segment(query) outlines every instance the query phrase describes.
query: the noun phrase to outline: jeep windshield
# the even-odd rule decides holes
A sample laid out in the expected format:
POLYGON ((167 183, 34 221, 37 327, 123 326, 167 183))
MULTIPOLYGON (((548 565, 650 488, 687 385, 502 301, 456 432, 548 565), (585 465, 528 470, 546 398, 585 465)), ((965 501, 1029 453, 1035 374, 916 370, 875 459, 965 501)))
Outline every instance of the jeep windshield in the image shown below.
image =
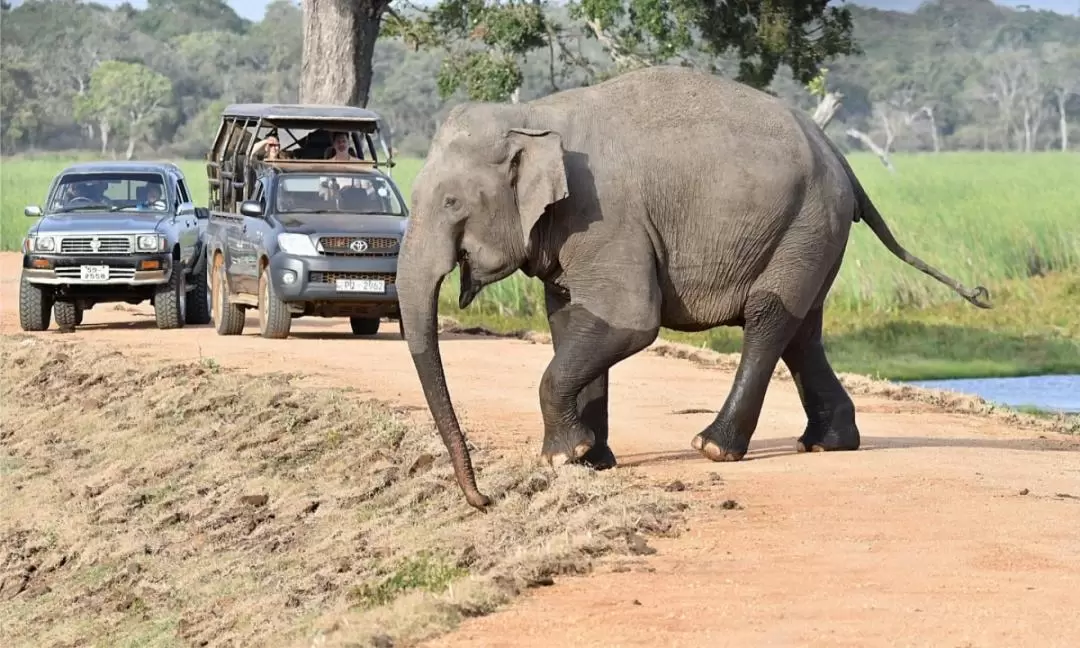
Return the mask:
POLYGON ((116 172, 82 173, 67 174, 60 178, 47 202, 50 211, 56 213, 72 213, 82 211, 125 211, 163 212, 168 210, 164 178, 160 173, 120 171, 116 172))
POLYGON ((388 215, 405 217, 402 198, 390 181, 381 175, 370 173, 291 173, 279 177, 276 188, 276 210, 283 213, 316 213, 388 215))

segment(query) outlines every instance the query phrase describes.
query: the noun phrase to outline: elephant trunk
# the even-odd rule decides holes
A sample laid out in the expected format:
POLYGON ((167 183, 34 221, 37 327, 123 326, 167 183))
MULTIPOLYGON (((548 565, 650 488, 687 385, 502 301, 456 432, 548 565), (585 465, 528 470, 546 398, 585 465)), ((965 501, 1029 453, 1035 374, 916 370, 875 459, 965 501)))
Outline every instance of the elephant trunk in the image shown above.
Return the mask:
MULTIPOLYGON (((429 250, 420 251, 410 245, 407 238, 399 262, 397 279, 400 308, 405 337, 430 411, 451 458, 456 479, 470 505, 482 510, 491 503, 491 499, 479 492, 469 452, 448 392, 439 346, 437 330, 438 295, 443 279, 448 272, 431 271, 441 265, 426 257, 429 250)), ((448 267, 453 268, 455 256, 451 253, 448 267)))

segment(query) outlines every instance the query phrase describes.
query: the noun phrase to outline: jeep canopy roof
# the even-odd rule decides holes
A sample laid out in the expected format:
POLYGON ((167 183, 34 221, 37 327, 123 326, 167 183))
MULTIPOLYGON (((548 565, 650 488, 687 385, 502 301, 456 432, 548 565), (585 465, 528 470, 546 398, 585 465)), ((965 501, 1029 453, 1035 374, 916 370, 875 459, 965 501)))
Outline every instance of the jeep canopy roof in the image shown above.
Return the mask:
POLYGON ((257 143, 272 135, 276 136, 283 154, 294 160, 325 161, 336 132, 348 133, 351 154, 376 167, 393 167, 389 135, 377 113, 361 108, 338 105, 246 103, 229 105, 222 111, 220 124, 207 158, 207 171, 212 209, 235 212, 240 201, 250 194, 255 178, 251 168, 263 162, 251 158, 257 143))

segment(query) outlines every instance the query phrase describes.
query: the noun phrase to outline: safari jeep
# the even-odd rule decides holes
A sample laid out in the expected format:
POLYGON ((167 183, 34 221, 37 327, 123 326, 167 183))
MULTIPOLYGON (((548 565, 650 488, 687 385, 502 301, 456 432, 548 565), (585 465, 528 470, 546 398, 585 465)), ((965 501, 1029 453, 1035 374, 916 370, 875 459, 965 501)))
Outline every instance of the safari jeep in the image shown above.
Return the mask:
POLYGON ((53 313, 59 328, 69 330, 81 324, 84 312, 99 303, 118 302, 137 304, 149 300, 154 308, 158 328, 179 328, 187 324, 205 324, 211 321, 201 242, 209 211, 194 207, 181 169, 168 162, 109 162, 79 163, 63 170, 52 180, 44 208, 30 205, 24 215, 38 219, 23 240, 23 263, 19 301, 20 324, 24 331, 47 330, 53 313))
POLYGON ((258 309, 260 333, 265 338, 288 338, 293 319, 300 317, 349 317, 354 335, 375 336, 383 318, 401 320, 395 283, 398 253, 408 218, 406 202, 390 176, 390 149, 378 114, 364 109, 334 106, 248 104, 227 106, 207 162, 211 211, 207 231, 212 318, 219 335, 238 335, 244 330, 246 308, 258 309), (375 143, 380 143, 385 158, 380 159, 375 143))

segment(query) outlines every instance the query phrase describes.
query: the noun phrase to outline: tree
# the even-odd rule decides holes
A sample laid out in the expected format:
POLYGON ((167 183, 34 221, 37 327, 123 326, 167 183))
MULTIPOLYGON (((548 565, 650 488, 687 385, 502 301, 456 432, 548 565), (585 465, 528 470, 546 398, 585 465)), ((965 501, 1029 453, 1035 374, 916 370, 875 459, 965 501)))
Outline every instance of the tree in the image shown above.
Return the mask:
POLYGON ((707 57, 735 56, 738 63, 737 80, 758 88, 767 87, 782 64, 789 67, 795 79, 805 85, 815 78, 821 64, 834 56, 859 52, 851 36, 852 22, 850 11, 845 7, 828 6, 830 0, 745 0, 741 2, 714 2, 703 0, 570 0, 571 14, 581 18, 622 69, 676 61, 697 66, 692 55, 696 50, 707 57))
POLYGON ((544 0, 443 0, 439 5, 411 20, 395 15, 388 20, 386 33, 390 36, 400 35, 415 48, 439 48, 446 52, 438 76, 439 95, 445 99, 462 87, 470 100, 481 101, 517 101, 524 76, 518 61, 532 51, 545 47, 553 58, 557 26, 548 19, 544 0))
POLYGON ((0 68, 0 114, 4 115, 0 127, 0 144, 7 151, 25 141, 32 147, 36 136, 41 126, 40 108, 32 70, 26 62, 21 60, 21 54, 16 48, 4 46, 2 55, 4 63, 0 68))
POLYGON ((301 80, 299 101, 306 103, 328 103, 365 107, 369 99, 372 76, 372 57, 384 14, 388 11, 391 0, 303 0, 303 39, 301 80))
POLYGON ((1061 151, 1067 151, 1069 146, 1069 134, 1068 109, 1071 98, 1080 98, 1080 46, 1069 47, 1056 41, 1043 45, 1043 58, 1047 63, 1048 86, 1053 97, 1059 120, 1059 143, 1061 151))
POLYGON ((170 112, 172 99, 172 86, 167 78, 138 63, 128 63, 114 60, 101 63, 91 74, 89 91, 76 100, 76 113, 80 121, 93 120, 100 125, 102 136, 102 153, 107 152, 110 132, 117 132, 128 136, 127 159, 133 158, 136 142, 141 139, 152 143, 153 136, 170 112))

